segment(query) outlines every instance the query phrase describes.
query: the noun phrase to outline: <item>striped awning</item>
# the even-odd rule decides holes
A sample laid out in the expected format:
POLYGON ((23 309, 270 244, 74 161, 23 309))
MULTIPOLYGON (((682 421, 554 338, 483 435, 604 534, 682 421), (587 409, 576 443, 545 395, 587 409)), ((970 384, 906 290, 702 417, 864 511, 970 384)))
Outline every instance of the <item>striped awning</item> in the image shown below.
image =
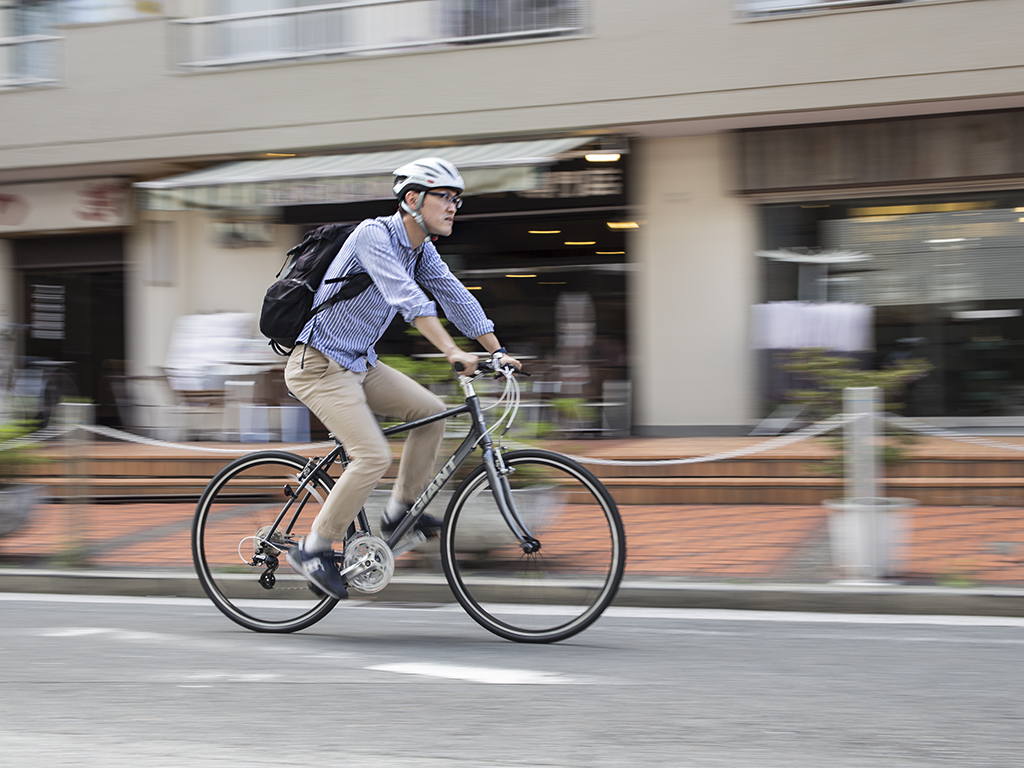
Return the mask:
POLYGON ((425 156, 442 157, 458 166, 467 184, 466 195, 532 190, 540 185, 542 167, 557 162, 562 155, 593 141, 594 137, 569 138, 347 154, 240 161, 157 180, 137 183, 139 208, 151 210, 221 209, 247 209, 388 199, 392 197, 392 172, 403 164, 425 156))

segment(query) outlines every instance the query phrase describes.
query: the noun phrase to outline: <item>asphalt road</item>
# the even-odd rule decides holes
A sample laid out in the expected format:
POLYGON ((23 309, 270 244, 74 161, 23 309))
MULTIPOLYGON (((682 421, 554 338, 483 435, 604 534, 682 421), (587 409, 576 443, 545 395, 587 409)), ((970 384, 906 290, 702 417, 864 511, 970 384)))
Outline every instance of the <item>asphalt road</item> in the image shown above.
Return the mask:
POLYGON ((0 707, 0 766, 175 766, 300 765, 420 767, 629 766, 768 768, 871 766, 1019 766, 1024 752, 1024 618, 888 616, 618 608, 570 642, 547 646, 516 645, 491 636, 454 607, 345 603, 317 627, 290 636, 257 635, 236 627, 203 600, 0 594, 0 654, 4 669, 0 707))

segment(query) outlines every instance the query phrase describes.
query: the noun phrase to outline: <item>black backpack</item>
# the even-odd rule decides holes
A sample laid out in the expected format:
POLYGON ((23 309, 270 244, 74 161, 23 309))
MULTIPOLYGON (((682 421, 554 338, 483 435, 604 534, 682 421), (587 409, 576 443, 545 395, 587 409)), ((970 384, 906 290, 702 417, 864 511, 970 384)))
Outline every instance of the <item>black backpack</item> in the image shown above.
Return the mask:
POLYGON ((328 224, 308 232, 302 242, 290 249, 287 254, 291 258, 277 275, 279 279, 268 288, 263 301, 259 326, 261 333, 269 339, 271 347, 279 354, 288 356, 296 344, 296 339, 310 319, 338 302, 359 295, 373 282, 370 276, 363 272, 330 279, 327 283, 346 282, 338 292, 317 306, 313 306, 314 295, 320 286, 329 267, 356 225, 328 224))

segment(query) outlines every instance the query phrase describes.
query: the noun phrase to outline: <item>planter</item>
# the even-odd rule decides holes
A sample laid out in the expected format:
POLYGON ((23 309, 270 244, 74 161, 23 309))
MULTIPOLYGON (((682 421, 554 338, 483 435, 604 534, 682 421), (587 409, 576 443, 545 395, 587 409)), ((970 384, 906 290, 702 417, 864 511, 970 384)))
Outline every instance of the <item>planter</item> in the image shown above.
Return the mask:
POLYGON ((0 536, 12 534, 22 527, 28 520, 39 499, 40 487, 35 485, 9 485, 0 487, 0 536))
POLYGON ((830 510, 829 530, 832 559, 844 579, 859 580, 873 580, 905 572, 909 554, 910 534, 909 517, 906 510, 916 505, 914 500, 904 497, 842 499, 825 501, 824 506, 830 510))

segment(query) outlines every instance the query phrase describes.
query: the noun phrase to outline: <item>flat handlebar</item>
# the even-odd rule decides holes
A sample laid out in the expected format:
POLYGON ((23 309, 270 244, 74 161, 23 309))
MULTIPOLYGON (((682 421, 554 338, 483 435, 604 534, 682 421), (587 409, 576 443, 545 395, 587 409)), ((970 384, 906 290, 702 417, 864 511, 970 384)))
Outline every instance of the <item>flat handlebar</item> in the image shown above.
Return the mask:
MULTIPOLYGON (((492 374, 500 374, 502 369, 514 371, 515 373, 530 376, 531 374, 521 369, 517 369, 511 365, 495 365, 492 358, 482 358, 477 365, 477 373, 481 375, 492 374)), ((460 374, 464 369, 463 363, 457 362, 452 364, 453 371, 460 374)))

